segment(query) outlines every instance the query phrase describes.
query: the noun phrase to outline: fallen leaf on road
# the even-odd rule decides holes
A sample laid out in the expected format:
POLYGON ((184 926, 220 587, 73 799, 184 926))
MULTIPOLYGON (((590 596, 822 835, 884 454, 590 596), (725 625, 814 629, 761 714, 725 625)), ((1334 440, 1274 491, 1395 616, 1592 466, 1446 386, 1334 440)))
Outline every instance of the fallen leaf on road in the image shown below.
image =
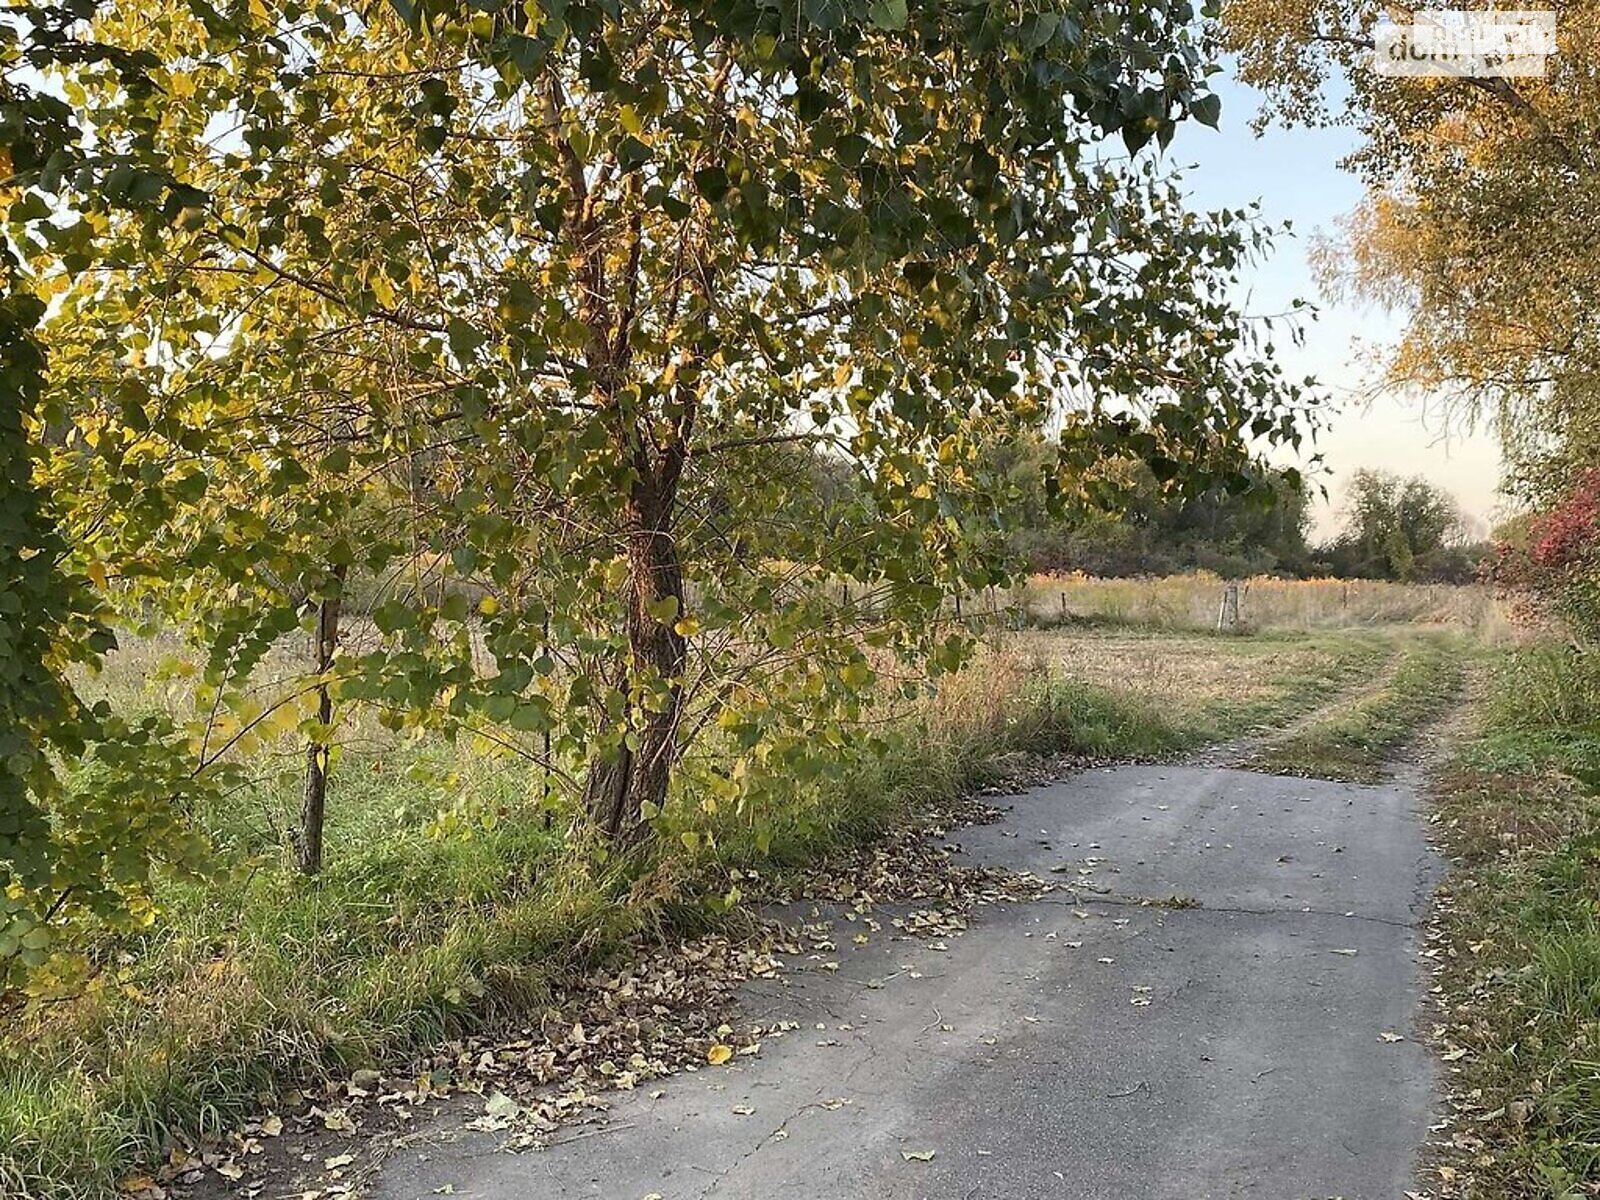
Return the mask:
POLYGON ((935 1151, 931 1150, 922 1150, 920 1151, 902 1151, 903 1159, 907 1161, 924 1162, 932 1161, 935 1157, 935 1151))
POLYGON ((1379 1039, 1386 1043, 1399 1043, 1405 1040, 1405 1036, 1391 1031, 1385 1031, 1379 1034, 1379 1039))
POLYGON ((485 1113, 492 1117, 513 1117, 519 1115, 522 1107, 513 1099, 501 1092, 494 1092, 485 1103, 485 1113))
POLYGON ((721 1065, 727 1063, 733 1056, 733 1049, 725 1044, 718 1043, 710 1047, 706 1056, 708 1062, 712 1065, 721 1065))
POLYGON ((352 1133, 356 1132, 356 1126, 346 1110, 338 1107, 321 1113, 322 1123, 326 1129, 333 1132, 352 1133))
POLYGON ((734 1114, 744 1116, 753 1115, 755 1110, 752 1106, 746 1105, 736 1105, 731 1110, 734 1114))
POLYGON ((353 1155, 347 1154, 341 1154, 324 1159, 324 1168, 328 1170, 335 1170, 350 1165, 354 1160, 353 1155))
POLYGON ((1355 956, 1360 952, 1356 949, 1352 948, 1340 948, 1336 949, 1332 949, 1330 953, 1343 956, 1355 956))

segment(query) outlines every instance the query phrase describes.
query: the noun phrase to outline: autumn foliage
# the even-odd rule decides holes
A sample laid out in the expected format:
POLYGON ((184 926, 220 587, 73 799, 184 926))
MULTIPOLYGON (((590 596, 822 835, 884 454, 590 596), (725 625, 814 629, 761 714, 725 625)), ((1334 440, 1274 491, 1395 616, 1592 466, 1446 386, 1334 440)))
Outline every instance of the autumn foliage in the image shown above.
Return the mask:
POLYGON ((1592 469, 1579 476, 1553 506, 1529 522, 1521 536, 1504 539, 1498 547, 1492 569, 1494 581, 1527 596, 1540 607, 1564 621, 1574 635, 1586 639, 1600 630, 1600 469, 1592 469))

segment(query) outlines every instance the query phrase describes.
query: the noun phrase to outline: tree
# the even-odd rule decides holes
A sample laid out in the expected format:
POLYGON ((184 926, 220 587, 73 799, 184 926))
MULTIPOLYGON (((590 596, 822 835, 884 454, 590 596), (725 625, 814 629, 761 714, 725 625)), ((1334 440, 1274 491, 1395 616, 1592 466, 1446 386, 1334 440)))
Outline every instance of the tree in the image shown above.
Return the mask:
POLYGON ((1120 480, 1124 497, 1113 512, 1082 504, 1065 511, 1052 511, 1044 487, 1054 473, 1054 450, 1040 437, 995 448, 995 466, 1012 481, 1017 498, 1010 503, 1010 543, 1031 571, 1079 570, 1102 576, 1159 574, 1204 568, 1232 578, 1274 573, 1299 574, 1308 567, 1309 494, 1298 471, 1266 468, 1257 487, 1236 493, 1220 485, 1186 495, 1168 493, 1145 462, 1135 459, 1109 460, 1099 470, 1120 480))
POLYGON ((1402 581, 1433 580, 1459 582, 1472 578, 1482 550, 1466 547, 1460 511, 1451 495, 1420 477, 1403 479, 1388 473, 1364 469, 1356 471, 1349 481, 1343 531, 1322 553, 1335 574, 1402 581))
POLYGON ((48 307, 24 259, 50 241, 72 245, 74 256, 88 263, 101 219, 120 204, 130 226, 161 226, 174 214, 180 186, 139 136, 118 147, 95 146, 71 106, 38 87, 39 73, 62 67, 93 67, 118 83, 130 114, 152 101, 151 57, 83 32, 92 4, 17 4, 0 21, 0 307, 0 611, 0 868, 0 1003, 10 998, 10 986, 28 972, 38 990, 69 985, 84 963, 63 949, 60 931, 80 931, 85 924, 140 925, 150 914, 150 876, 160 867, 193 874, 204 867, 204 846, 183 826, 183 808, 203 792, 170 728, 159 720, 130 721, 100 705, 84 705, 68 678, 69 668, 95 666, 115 643, 91 572, 74 562, 63 533, 61 509, 35 479, 48 358, 37 334, 48 307), (108 196, 103 189, 110 178, 136 173, 146 182, 139 195, 108 196), (80 202, 74 215, 46 202, 70 176, 80 202))
POLYGON ((1600 629, 1600 470, 1590 469, 1569 482, 1559 501, 1542 513, 1525 513, 1495 531, 1496 549, 1493 574, 1494 581, 1528 596, 1538 606, 1559 618, 1579 646, 1591 647, 1600 629))
POLYGON ((1287 122, 1348 124, 1362 136, 1351 162, 1367 182, 1367 199, 1323 256, 1331 281, 1360 297, 1403 310, 1407 325, 1389 357, 1386 384, 1436 397, 1464 418, 1494 421, 1507 447, 1507 489, 1538 506, 1555 500, 1551 486, 1593 460, 1600 447, 1600 325, 1597 320, 1600 269, 1588 235, 1600 220, 1600 86, 1592 65, 1600 48, 1600 7, 1588 0, 1545 6, 1556 15, 1558 51, 1540 78, 1382 78, 1367 68, 1373 24, 1390 10, 1365 0, 1286 4, 1279 0, 1230 0, 1223 19, 1224 42, 1239 55, 1241 78, 1266 90, 1273 101, 1267 115, 1287 122), (1321 84, 1333 75, 1344 77, 1346 102, 1329 108, 1321 84))
POLYGON ((166 105, 153 121, 97 66, 70 71, 64 86, 109 146, 148 135, 193 189, 167 230, 110 220, 100 267, 88 274, 61 244, 33 246, 30 267, 57 292, 49 339, 62 369, 44 412, 54 449, 41 475, 69 507, 76 553, 105 572, 108 596, 129 610, 154 606, 192 630, 207 654, 193 736, 207 769, 251 738, 297 729, 314 746, 327 746, 343 711, 365 706, 392 724, 474 733, 543 762, 611 837, 634 837, 646 817, 671 824, 674 776, 698 803, 756 805, 765 793, 814 787, 895 660, 956 666, 966 643, 936 619, 942 592, 1001 580, 1005 548, 990 537, 999 485, 981 468, 979 446, 1058 416, 1065 395, 1092 398, 1066 415, 1059 484, 1080 489, 1106 453, 1142 455, 1167 487, 1249 486, 1252 438, 1296 440, 1303 403, 1265 358, 1259 334, 1219 297, 1264 236, 1235 213, 1194 216, 1150 162, 1099 161, 1087 147, 1116 135, 1135 153, 1189 116, 1216 118, 1187 3, 1006 12, 960 3, 599 3, 475 8, 213 7, 166 0, 107 6, 98 27, 150 50, 166 105), (332 601, 343 606, 340 648, 264 693, 256 673, 274 644, 320 623, 332 601), (795 468, 800 450, 859 483, 821 522, 798 519, 814 472, 795 468))

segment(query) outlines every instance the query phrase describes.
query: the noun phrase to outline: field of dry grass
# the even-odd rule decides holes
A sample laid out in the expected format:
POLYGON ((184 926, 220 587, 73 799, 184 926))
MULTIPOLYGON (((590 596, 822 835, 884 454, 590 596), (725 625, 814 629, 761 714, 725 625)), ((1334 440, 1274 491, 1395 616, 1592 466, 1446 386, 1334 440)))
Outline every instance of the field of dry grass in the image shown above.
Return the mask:
POLYGON ((1213 730, 1217 736, 1228 736, 1266 722, 1285 720, 1377 669, 1393 652, 1393 639, 1380 634, 1339 631, 1309 635, 1220 636, 1213 633, 1178 632, 1107 625, 1027 630, 1006 635, 1015 651, 1043 661, 1050 672, 1138 700, 1182 725, 1213 730))
MULTIPOLYGON (((1303 631, 1407 625, 1450 626, 1496 640, 1509 629, 1508 616, 1492 588, 1483 585, 1409 584, 1370 580, 1293 580, 1259 577, 1239 582, 1240 618, 1246 630, 1303 631)), ((1024 613, 1030 624, 1051 625, 1095 621, 1170 629, 1215 629, 1228 582, 1205 571, 1173 576, 1127 579, 1102 579, 1079 574, 1034 577, 996 601, 1003 608, 1024 613)))

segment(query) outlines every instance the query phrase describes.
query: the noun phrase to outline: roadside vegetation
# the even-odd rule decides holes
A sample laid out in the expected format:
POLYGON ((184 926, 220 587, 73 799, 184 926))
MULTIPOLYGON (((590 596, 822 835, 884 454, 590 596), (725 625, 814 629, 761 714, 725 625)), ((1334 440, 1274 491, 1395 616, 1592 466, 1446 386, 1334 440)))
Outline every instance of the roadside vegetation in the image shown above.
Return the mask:
POLYGON ((1440 1039, 1454 1116, 1443 1158, 1431 1179, 1446 1195, 1570 1199, 1591 1195, 1600 1170, 1600 664, 1593 652, 1549 642, 1499 652, 1481 680, 1474 735, 1457 749, 1436 778, 1433 799, 1445 847, 1456 861, 1439 894, 1437 922, 1446 1019, 1440 1039))

